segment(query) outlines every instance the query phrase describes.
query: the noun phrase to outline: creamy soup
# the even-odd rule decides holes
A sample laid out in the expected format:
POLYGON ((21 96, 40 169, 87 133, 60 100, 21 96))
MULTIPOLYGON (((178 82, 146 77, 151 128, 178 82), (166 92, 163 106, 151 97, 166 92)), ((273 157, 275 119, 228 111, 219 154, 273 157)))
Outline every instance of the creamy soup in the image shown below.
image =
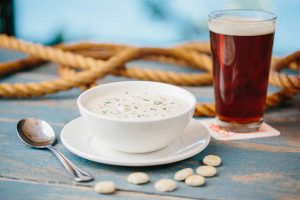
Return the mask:
POLYGON ((162 94, 147 92, 129 92, 117 93, 113 93, 108 95, 102 96, 95 96, 91 98, 85 102, 85 107, 92 112, 98 114, 105 116, 122 119, 152 119, 163 118, 175 115, 184 111, 189 107, 188 103, 182 99, 170 95, 162 94))

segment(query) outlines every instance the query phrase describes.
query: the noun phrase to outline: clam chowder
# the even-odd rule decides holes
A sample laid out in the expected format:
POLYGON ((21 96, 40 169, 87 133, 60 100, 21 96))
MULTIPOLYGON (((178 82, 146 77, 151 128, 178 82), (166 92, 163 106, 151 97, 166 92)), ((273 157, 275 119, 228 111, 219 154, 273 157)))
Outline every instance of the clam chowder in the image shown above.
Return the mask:
POLYGON ((90 111, 97 114, 109 117, 121 119, 142 119, 140 120, 164 118, 176 115, 177 113, 181 113, 189 107, 187 102, 180 98, 165 94, 146 92, 148 91, 143 92, 127 91, 126 92, 114 93, 102 96, 100 95, 92 97, 85 102, 85 107, 90 111))

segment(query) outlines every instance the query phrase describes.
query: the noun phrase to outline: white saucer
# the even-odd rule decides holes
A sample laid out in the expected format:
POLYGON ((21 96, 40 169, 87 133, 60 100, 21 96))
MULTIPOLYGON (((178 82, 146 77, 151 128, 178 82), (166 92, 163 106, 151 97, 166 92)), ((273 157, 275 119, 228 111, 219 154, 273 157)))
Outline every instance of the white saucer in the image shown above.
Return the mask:
POLYGON ((79 117, 68 123, 63 129, 61 133, 61 140, 65 147, 73 153, 83 158, 100 163, 123 166, 149 166, 167 164, 183 160, 191 157, 199 153, 206 148, 210 140, 210 135, 208 131, 199 121, 192 119, 188 126, 182 134, 169 145, 163 149, 148 153, 135 154, 122 152, 110 149, 102 145, 98 138, 88 131, 82 117, 79 117))

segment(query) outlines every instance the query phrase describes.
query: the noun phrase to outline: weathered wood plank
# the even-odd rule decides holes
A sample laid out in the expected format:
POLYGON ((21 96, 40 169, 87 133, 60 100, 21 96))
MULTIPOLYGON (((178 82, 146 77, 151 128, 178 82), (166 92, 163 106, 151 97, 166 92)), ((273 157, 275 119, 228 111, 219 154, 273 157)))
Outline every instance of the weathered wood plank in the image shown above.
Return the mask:
POLYGON ((5 200, 19 200, 20 198, 28 200, 45 200, 70 199, 74 200, 87 199, 91 200, 102 199, 112 199, 125 200, 130 199, 135 200, 154 200, 158 199, 167 200, 187 200, 187 198, 183 198, 165 195, 148 194, 144 193, 136 192, 129 192, 120 190, 112 195, 104 195, 98 194, 94 191, 92 187, 82 186, 78 186, 64 185, 52 183, 39 183, 30 181, 22 180, 18 180, 6 179, 0 178, 0 191, 1 197, 5 197, 5 200))
MULTIPOLYGON (((218 170, 220 176, 208 179, 207 185, 202 188, 191 188, 179 182, 179 189, 171 194, 177 196, 195 198, 201 197, 214 199, 227 198, 234 199, 259 197, 263 199, 268 199, 272 193, 274 197, 283 193, 287 195, 299 195, 300 187, 300 179, 299 175, 300 153, 289 153, 261 151, 227 145, 226 143, 212 142, 204 152, 190 159, 174 164, 164 166, 140 168, 119 167, 100 164, 82 159, 70 153, 58 142, 58 148, 79 166, 93 174, 97 180, 113 180, 119 185, 121 189, 129 191, 137 191, 149 193, 159 193, 153 190, 153 184, 148 184, 144 186, 135 186, 127 183, 126 178, 127 174, 133 171, 145 171, 151 175, 153 181, 163 178, 171 178, 176 170, 186 167, 196 168, 205 154, 219 154, 223 159, 223 165, 218 170)), ((14 132, 15 127, 15 123, 6 122, 1 128, 1 139, 2 143, 0 148, 2 164, 0 167, 0 175, 5 178, 24 179, 39 182, 49 182, 66 185, 71 185, 73 184, 56 158, 49 151, 37 150, 28 147, 21 143, 14 132)), ((58 136, 60 126, 54 126, 58 136)))

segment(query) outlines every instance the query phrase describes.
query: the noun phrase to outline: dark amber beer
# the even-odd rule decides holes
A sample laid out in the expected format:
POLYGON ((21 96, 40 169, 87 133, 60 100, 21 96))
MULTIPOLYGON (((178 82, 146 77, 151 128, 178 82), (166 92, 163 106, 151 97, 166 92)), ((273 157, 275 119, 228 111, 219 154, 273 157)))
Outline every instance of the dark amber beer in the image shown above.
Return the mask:
POLYGON ((265 106, 271 58, 275 27, 275 16, 271 14, 260 11, 244 10, 232 10, 228 11, 219 11, 215 17, 210 16, 209 26, 213 66, 214 88, 216 107, 216 116, 219 126, 227 130, 237 132, 247 132, 256 131, 260 126, 263 120, 264 108, 265 106), (246 14, 240 15, 241 12, 246 14), (266 19, 269 14, 270 16, 266 19))

